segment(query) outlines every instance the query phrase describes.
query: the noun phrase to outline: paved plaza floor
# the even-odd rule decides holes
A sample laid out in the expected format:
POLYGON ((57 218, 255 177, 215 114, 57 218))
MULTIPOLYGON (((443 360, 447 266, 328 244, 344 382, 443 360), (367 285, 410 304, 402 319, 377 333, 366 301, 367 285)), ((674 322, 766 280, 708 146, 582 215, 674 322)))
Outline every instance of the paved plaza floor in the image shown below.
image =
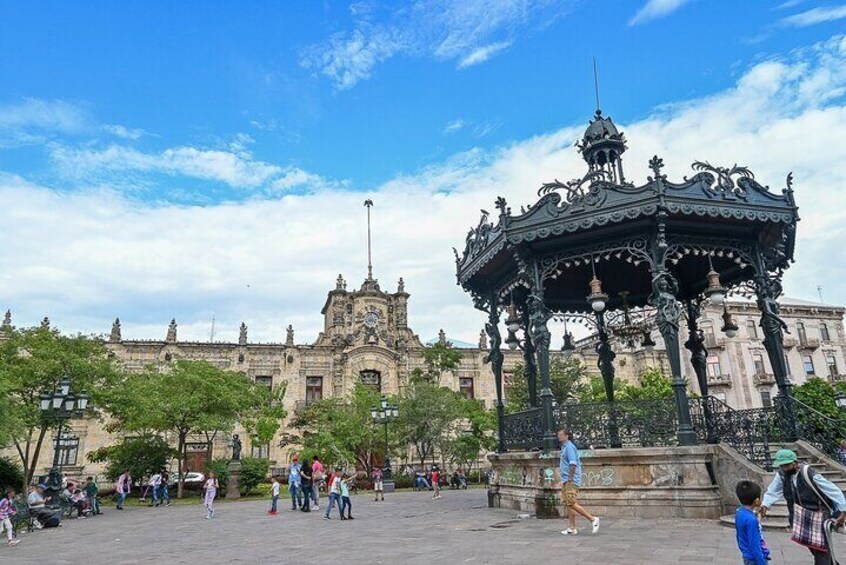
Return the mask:
MULTIPOLYGON (((306 514, 291 511, 286 499, 277 516, 266 516, 267 504, 256 500, 218 503, 216 518, 205 521, 201 504, 160 508, 131 507, 121 513, 108 506, 100 517, 66 521, 62 528, 21 535, 22 543, 16 547, 0 546, 0 564, 121 564, 157 562, 164 564, 274 563, 369 564, 530 564, 546 563, 591 565, 697 563, 740 564, 733 530, 719 526, 715 521, 605 519, 598 535, 582 532, 578 537, 562 537, 563 520, 520 519, 515 511, 487 509, 484 489, 458 492, 445 491, 441 500, 433 500, 425 493, 394 493, 378 504, 366 495, 353 496, 354 521, 339 521, 335 511, 331 521, 322 520, 323 510, 306 514)), ((791 542, 786 532, 767 532, 774 565, 813 563, 807 551, 791 542)))

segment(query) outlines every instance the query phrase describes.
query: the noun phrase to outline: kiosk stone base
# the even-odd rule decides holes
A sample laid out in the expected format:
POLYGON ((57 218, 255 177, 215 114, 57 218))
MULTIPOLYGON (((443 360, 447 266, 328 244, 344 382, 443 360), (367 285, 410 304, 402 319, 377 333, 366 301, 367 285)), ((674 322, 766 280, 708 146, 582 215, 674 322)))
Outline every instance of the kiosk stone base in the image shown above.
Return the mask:
MULTIPOLYGON (((721 445, 703 445, 688 447, 600 449, 580 451, 583 470, 579 501, 594 514, 630 518, 672 518, 717 519, 735 504, 734 485, 742 478, 760 479, 760 470, 746 461, 731 449, 721 445)), ((558 451, 545 456, 538 452, 489 454, 494 473, 489 492, 489 506, 512 509, 529 513, 539 518, 556 518, 566 516, 566 507, 561 503, 558 451)))

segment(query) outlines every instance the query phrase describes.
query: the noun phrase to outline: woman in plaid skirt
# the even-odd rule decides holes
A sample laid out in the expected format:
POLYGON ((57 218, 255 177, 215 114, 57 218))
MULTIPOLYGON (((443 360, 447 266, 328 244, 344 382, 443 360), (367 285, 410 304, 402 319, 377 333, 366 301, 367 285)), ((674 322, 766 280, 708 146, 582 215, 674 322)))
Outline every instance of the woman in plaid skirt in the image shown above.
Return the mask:
POLYGON ((846 519, 846 498, 840 489, 824 477, 816 472, 808 465, 801 465, 797 460, 797 454, 788 448, 776 452, 774 465, 778 470, 763 499, 760 515, 764 517, 771 506, 782 499, 787 501, 794 541, 809 548, 814 558, 814 565, 838 565, 830 538, 832 526, 842 527, 846 519))

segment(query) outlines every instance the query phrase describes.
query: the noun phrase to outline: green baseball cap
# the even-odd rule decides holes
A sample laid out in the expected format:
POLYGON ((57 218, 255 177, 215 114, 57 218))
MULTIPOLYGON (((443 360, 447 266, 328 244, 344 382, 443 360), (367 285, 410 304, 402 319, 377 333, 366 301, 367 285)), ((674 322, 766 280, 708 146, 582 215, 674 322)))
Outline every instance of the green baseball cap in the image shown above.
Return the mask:
POLYGON ((776 467, 780 467, 786 465, 791 464, 797 461, 797 454, 793 451, 789 449, 781 449, 775 454, 775 458, 772 464, 776 467))

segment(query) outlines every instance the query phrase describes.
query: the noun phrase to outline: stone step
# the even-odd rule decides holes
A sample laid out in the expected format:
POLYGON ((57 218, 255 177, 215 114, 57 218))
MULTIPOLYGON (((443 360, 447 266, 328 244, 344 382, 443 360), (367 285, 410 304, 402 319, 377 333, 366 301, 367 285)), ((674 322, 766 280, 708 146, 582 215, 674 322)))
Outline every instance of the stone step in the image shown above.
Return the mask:
MULTIPOLYGON (((771 531, 775 530, 780 531, 784 531, 789 528, 787 516, 783 518, 775 517, 771 512, 766 519, 762 521, 762 526, 764 530, 771 531)), ((720 517, 720 524, 725 527, 731 528, 735 527, 735 514, 731 514, 720 517)))

